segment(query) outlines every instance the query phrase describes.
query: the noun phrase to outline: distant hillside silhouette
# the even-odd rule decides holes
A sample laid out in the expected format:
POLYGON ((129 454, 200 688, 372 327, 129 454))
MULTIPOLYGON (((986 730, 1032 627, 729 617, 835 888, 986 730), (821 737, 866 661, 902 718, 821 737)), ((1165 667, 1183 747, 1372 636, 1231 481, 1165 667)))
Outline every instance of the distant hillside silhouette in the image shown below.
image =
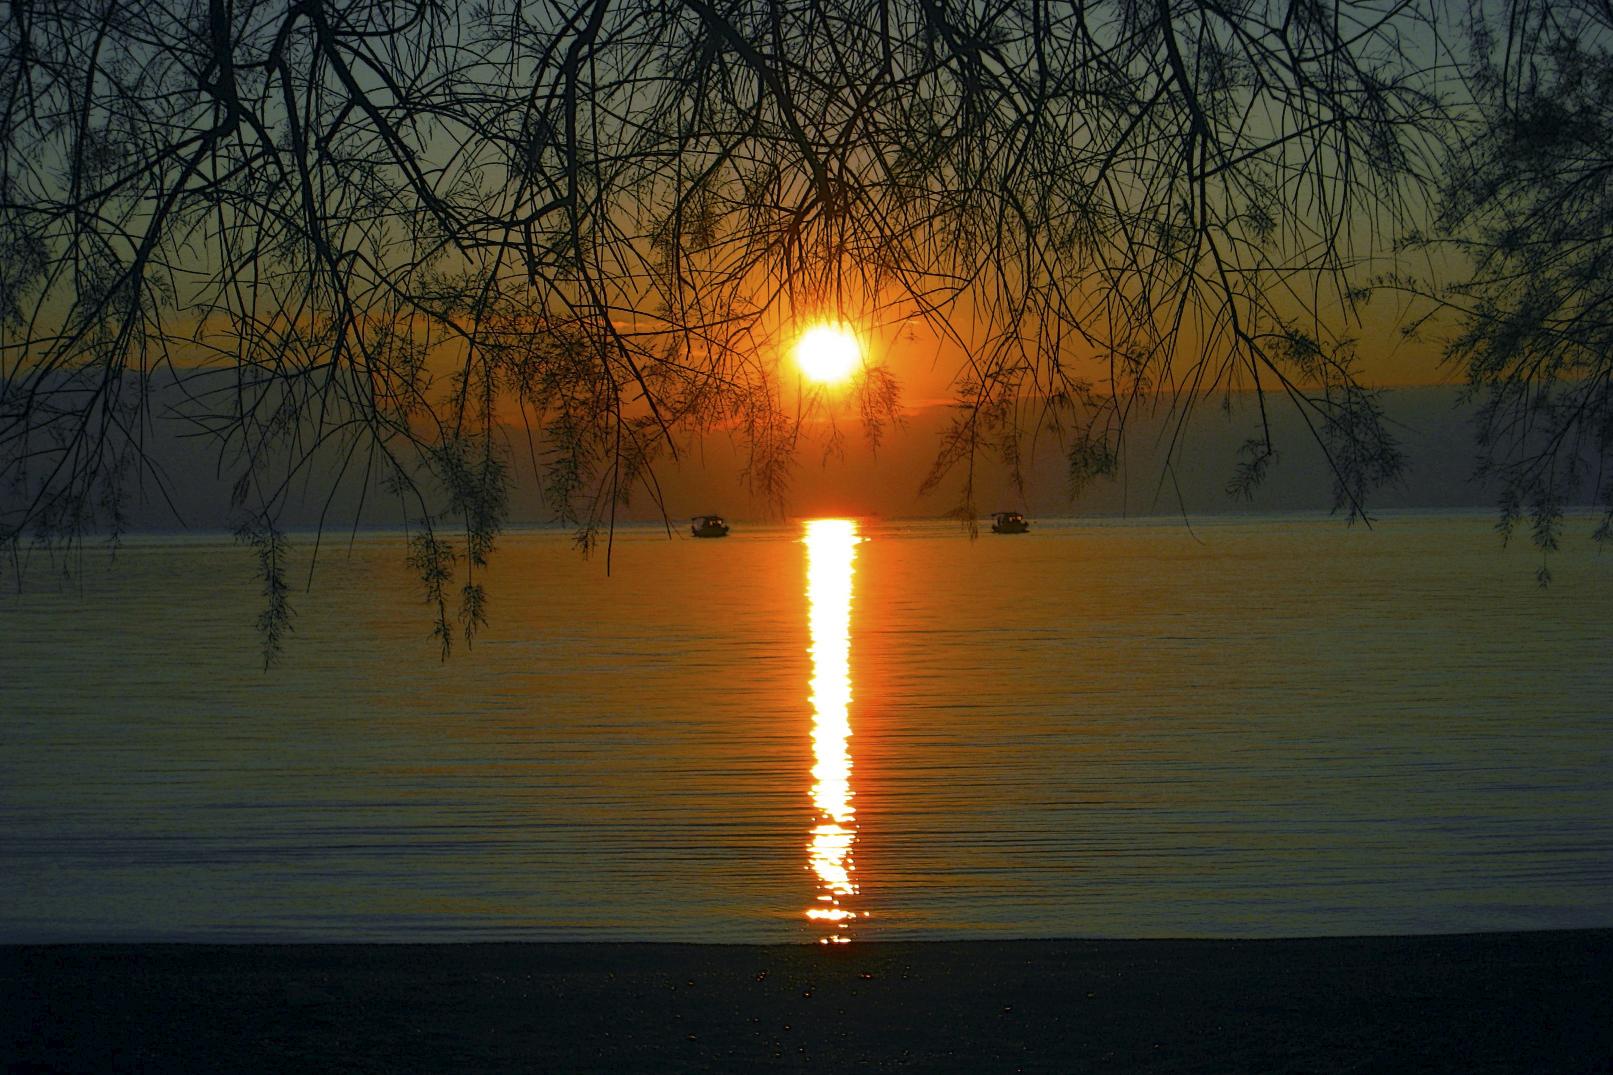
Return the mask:
MULTIPOLYGON (((1065 454, 1050 432, 1026 440, 1026 487, 1023 495, 1013 488, 1000 461, 983 457, 976 466, 977 509, 984 513, 1008 507, 1039 516, 1212 514, 1284 511, 1326 511, 1332 502, 1331 482, 1320 450, 1291 412, 1274 412, 1274 430, 1285 453, 1250 500, 1229 496, 1225 487, 1255 419, 1247 400, 1236 396, 1229 414, 1204 407, 1186 430, 1186 448, 1173 472, 1162 471, 1164 412, 1140 415, 1128 429, 1125 462, 1115 479, 1094 481, 1077 499, 1069 498, 1065 454)), ((806 426, 785 509, 788 515, 847 513, 911 516, 940 516, 957 506, 959 480, 949 479, 927 497, 918 494, 950 414, 945 406, 930 405, 911 413, 902 429, 891 431, 877 453, 869 450, 852 415, 838 419, 839 448, 826 452, 830 429, 825 422, 806 426)), ((1387 391, 1384 405, 1407 458, 1405 477, 1368 502, 1372 509, 1494 507, 1495 488, 1473 478, 1472 406, 1464 405, 1455 387, 1415 387, 1387 391)), ((150 446, 166 480, 166 491, 152 478, 128 513, 134 529, 219 528, 229 526, 229 491, 206 439, 181 436, 188 430, 179 423, 157 422, 150 446)), ((737 519, 766 517, 777 512, 746 489, 738 440, 718 432, 684 448, 680 460, 657 471, 666 510, 673 519, 717 510, 737 519)), ((365 490, 351 476, 328 503, 318 476, 288 505, 281 524, 297 529, 323 524, 334 529, 399 526, 405 519, 398 503, 374 478, 365 490)), ((507 430, 509 460, 517 477, 509 519, 514 525, 556 522, 556 511, 543 501, 533 477, 533 456, 542 457, 542 442, 528 444, 524 430, 507 430)), ((617 517, 625 522, 660 518, 654 499, 641 492, 617 517)))

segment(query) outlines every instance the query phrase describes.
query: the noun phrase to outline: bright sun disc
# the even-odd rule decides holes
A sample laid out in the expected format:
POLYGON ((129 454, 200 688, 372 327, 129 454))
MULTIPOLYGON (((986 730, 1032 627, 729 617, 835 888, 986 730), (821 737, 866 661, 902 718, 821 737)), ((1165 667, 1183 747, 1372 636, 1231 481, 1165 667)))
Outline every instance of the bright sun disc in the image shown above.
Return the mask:
POLYGON ((860 360, 860 347, 855 335, 847 327, 836 325, 820 325, 809 330, 800 339, 796 347, 797 362, 804 376, 813 382, 828 383, 840 381, 851 375, 860 360))

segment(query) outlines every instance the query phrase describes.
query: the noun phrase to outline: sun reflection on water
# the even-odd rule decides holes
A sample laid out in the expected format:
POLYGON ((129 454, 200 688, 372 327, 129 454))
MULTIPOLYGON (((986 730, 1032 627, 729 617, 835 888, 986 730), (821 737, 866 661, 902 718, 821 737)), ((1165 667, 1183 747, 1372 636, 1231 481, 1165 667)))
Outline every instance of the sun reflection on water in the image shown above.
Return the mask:
POLYGON ((857 835, 851 778, 849 706, 851 699, 849 660, 855 546, 859 542, 854 521, 841 519, 808 520, 803 539, 807 547, 807 591, 812 664, 811 697, 814 715, 812 735, 814 760, 812 796, 817 816, 808 845, 809 866, 817 878, 816 905, 805 911, 806 918, 831 930, 819 939, 824 943, 844 943, 849 940, 849 923, 857 914, 846 905, 858 891, 852 852, 857 835))

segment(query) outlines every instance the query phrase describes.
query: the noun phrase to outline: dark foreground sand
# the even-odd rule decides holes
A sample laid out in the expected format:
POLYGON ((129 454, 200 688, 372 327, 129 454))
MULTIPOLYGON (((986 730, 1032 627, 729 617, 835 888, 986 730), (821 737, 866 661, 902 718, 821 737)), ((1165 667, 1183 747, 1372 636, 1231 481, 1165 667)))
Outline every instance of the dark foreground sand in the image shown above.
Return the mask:
POLYGON ((64 946, 0 948, 0 1046, 6 1071, 612 1071, 796 1070, 1274 1072, 1613 1072, 1613 930, 1436 937, 1260 941, 1061 941, 850 945, 845 947, 544 944, 408 946, 64 946))

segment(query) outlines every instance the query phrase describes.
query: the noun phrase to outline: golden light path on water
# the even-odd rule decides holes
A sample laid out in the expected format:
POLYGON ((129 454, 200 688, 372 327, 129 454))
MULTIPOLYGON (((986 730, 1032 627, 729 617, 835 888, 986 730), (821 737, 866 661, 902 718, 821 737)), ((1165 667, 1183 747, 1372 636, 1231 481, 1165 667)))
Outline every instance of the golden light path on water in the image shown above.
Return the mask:
POLYGON ((852 850, 856 838, 855 809, 852 803, 849 708, 851 697, 849 657, 855 547, 859 540, 853 520, 819 519, 806 522, 804 540, 807 547, 807 590, 812 671, 810 700, 814 711, 812 736, 814 756, 812 798, 818 816, 808 845, 809 867, 816 875, 818 892, 815 904, 804 913, 808 919, 832 931, 819 938, 822 943, 845 943, 850 939, 848 926, 857 913, 846 905, 858 891, 852 850))

